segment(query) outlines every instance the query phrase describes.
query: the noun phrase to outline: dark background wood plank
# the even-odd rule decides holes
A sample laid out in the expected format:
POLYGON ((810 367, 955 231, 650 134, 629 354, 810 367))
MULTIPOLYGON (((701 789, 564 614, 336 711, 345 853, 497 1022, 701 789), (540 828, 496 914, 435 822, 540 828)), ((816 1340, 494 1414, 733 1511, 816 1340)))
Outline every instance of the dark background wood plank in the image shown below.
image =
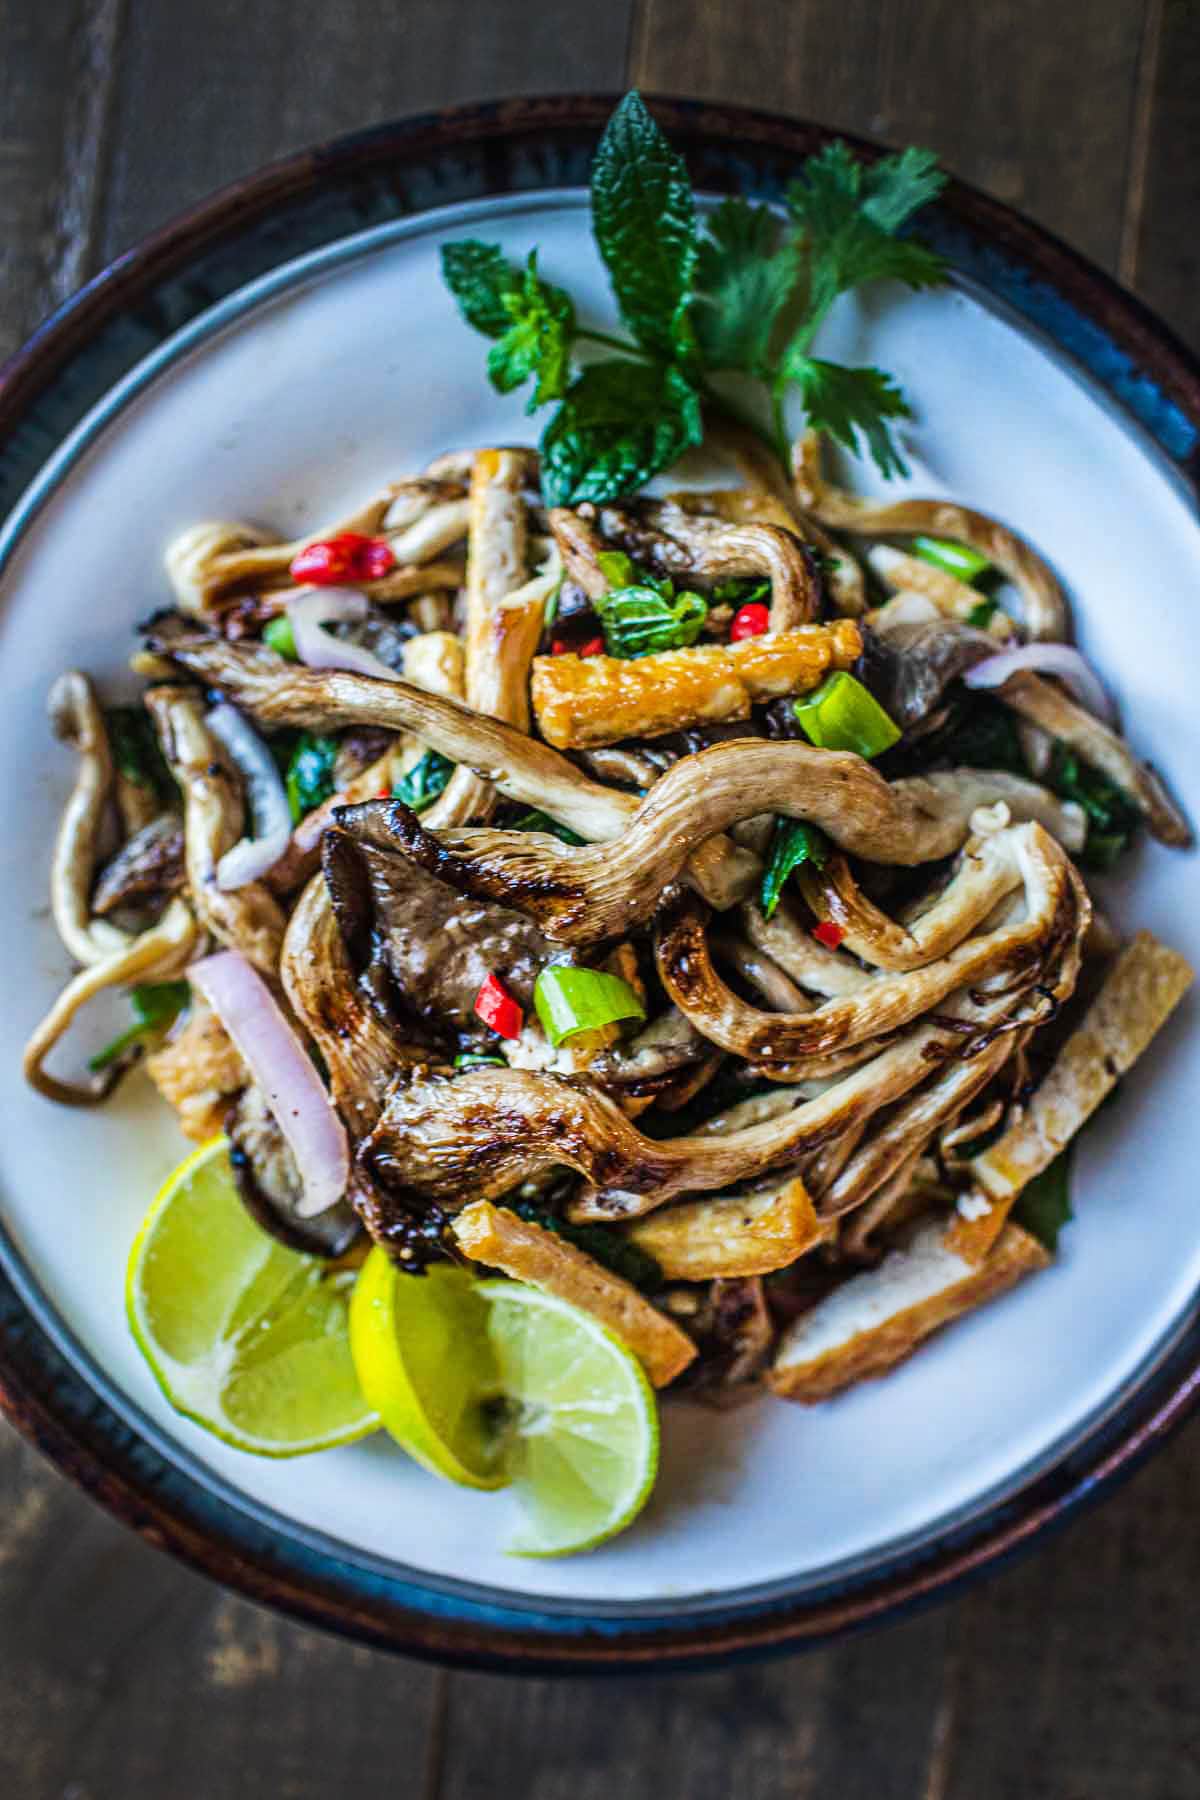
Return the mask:
MULTIPOLYGON (((737 1794, 747 1800, 1181 1800, 1200 1791, 1200 1717, 1189 1640, 1200 1559, 1197 1435, 1185 1436, 1110 1504, 1025 1562, 944 1608, 801 1659, 710 1676, 599 1684, 442 1675, 360 1651, 269 1616, 155 1555, 97 1512, 0 1427, 0 1793, 15 1800, 236 1800, 394 1794, 460 1800, 522 1792, 537 1800, 737 1794)), ((639 84, 802 113, 896 141, 929 142, 957 172, 1024 208, 1138 286, 1195 343, 1200 341, 1195 225, 1200 197, 1200 24, 1193 0, 992 0, 987 7, 926 0, 644 0, 607 6, 436 0, 321 0, 0 0, 0 348, 11 344, 94 264, 214 186, 299 144, 390 115, 506 92, 639 84)))

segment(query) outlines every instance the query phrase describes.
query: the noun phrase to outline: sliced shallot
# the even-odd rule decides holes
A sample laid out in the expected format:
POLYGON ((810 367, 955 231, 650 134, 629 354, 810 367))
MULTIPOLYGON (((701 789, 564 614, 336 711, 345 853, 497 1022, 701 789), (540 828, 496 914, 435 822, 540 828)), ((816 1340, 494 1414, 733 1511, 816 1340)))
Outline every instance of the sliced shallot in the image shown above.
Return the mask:
POLYGON ((346 1131, 314 1066, 263 979, 239 952, 223 950, 188 967, 187 976, 215 1011, 264 1094, 270 1110, 291 1149, 304 1186, 296 1212, 303 1218, 313 1217, 333 1206, 344 1195, 350 1174, 350 1156, 346 1131))
POLYGON ((288 848, 293 825, 285 786, 268 745, 235 706, 222 701, 207 713, 204 724, 225 748, 245 782, 255 835, 243 838, 221 857, 216 870, 216 884, 224 893, 236 890, 264 877, 288 848))
POLYGON ((360 623, 368 616, 369 604, 365 595, 349 588, 318 588, 302 590, 289 598, 287 608, 299 659, 311 668, 346 670, 394 682, 398 673, 364 647, 332 636, 324 627, 331 623, 360 623))
POLYGON ((1078 650, 1068 645, 1038 642, 1003 651, 976 664, 963 675, 964 684, 975 689, 999 688, 1013 674, 1023 669, 1058 676, 1093 714, 1110 723, 1116 718, 1113 703, 1098 675, 1078 650))

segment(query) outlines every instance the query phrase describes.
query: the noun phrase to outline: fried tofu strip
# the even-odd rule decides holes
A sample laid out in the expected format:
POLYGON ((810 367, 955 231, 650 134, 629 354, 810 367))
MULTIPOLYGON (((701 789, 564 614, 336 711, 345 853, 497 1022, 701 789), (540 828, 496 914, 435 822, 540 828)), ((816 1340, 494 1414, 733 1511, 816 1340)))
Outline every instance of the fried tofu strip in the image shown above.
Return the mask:
POLYGON ((1051 1069, 1033 1095, 1023 1115, 995 1144, 975 1158, 971 1166, 974 1182, 970 1210, 980 1216, 955 1218, 948 1234, 948 1244, 975 1265, 983 1261, 1002 1232, 1009 1211, 1027 1183, 1049 1166, 1150 1043, 1194 980, 1194 972, 1182 956, 1142 930, 1120 954, 1082 1022, 1068 1038, 1051 1069))
POLYGON ((797 1178, 758 1193, 684 1201, 641 1218, 625 1229, 625 1236, 657 1261, 666 1279, 695 1281, 759 1275, 787 1267, 830 1233, 831 1227, 819 1219, 803 1181, 797 1178))
POLYGON ((852 620, 839 620, 827 625, 809 625, 722 645, 706 645, 657 653, 633 660, 599 656, 584 658, 571 655, 534 658, 532 669, 532 698, 538 725, 546 740, 558 749, 580 749, 612 744, 629 737, 651 736, 706 722, 747 718, 754 703, 810 689, 831 669, 848 669, 861 652, 861 635, 852 620))
POLYGON ((145 1068, 164 1099, 175 1109, 183 1133, 194 1142, 203 1143, 224 1130, 225 1116, 234 1098, 245 1087, 249 1078, 247 1068, 218 1018, 196 991, 184 1022, 160 1049, 146 1058, 145 1068))
MULTIPOLYGON (((500 606, 523 580, 526 554, 525 473, 523 457, 511 451, 484 448, 475 457, 470 485, 465 638, 466 700, 473 709, 528 730, 526 673, 536 645, 536 632, 530 640, 527 619, 530 608, 505 615, 500 606)), ((427 816, 431 830, 489 818, 497 798, 495 787, 461 765, 427 816)), ((538 604, 536 629, 539 633, 543 608, 538 604)))
POLYGON ((697 1355, 697 1346, 685 1332, 649 1303, 630 1283, 601 1267, 585 1253, 548 1230, 488 1201, 474 1202, 451 1221, 458 1244, 469 1257, 564 1299, 592 1315, 613 1332, 637 1357, 653 1385, 660 1388, 674 1379, 697 1355))
POLYGON ((940 1218, 923 1225, 904 1248, 891 1252, 878 1267, 852 1278, 794 1322, 782 1340, 766 1382, 777 1395, 804 1403, 820 1402, 864 1379, 885 1375, 935 1331, 1014 1285, 1023 1275, 1046 1266, 1052 1258, 1038 1241, 1015 1225, 1007 1225, 988 1258, 978 1266, 949 1248, 940 1218))

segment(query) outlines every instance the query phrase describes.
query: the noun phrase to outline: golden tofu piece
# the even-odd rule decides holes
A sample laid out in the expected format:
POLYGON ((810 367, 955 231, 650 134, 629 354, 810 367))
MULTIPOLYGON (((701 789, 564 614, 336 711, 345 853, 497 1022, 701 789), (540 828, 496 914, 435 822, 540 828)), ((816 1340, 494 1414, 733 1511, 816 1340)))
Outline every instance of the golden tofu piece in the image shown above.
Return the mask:
POLYGON ((692 1281, 755 1276, 786 1267, 829 1235, 830 1227, 819 1219, 803 1181, 797 1178, 758 1193, 691 1200, 657 1210, 625 1227, 625 1236, 656 1260, 666 1278, 692 1281))
POLYGON ((820 1402, 864 1379, 881 1376, 906 1359, 934 1331, 1013 1286, 1023 1275, 1048 1265, 1051 1259, 1041 1243, 1015 1225, 1007 1225, 985 1262, 975 1265, 949 1248, 942 1218, 926 1223, 905 1247, 891 1252, 879 1266, 852 1278, 796 1320, 783 1337, 766 1382, 778 1396, 806 1403, 820 1402))
POLYGON ((1184 958, 1144 930, 1120 953, 1081 1023, 1067 1039, 1051 1069, 1032 1096, 1021 1118, 994 1144, 973 1160, 972 1217, 961 1216, 952 1223, 948 1241, 959 1254, 980 1263, 999 1237, 1008 1214, 1025 1185, 1049 1166, 1146 1048, 1194 980, 1194 972, 1184 958))
POLYGON ((469 1257, 553 1294, 593 1315, 619 1338, 639 1360, 652 1384, 659 1388, 672 1380, 697 1356, 697 1346, 687 1334, 653 1306, 628 1282, 607 1270, 557 1234, 488 1201, 476 1201, 465 1208, 450 1221, 459 1246, 469 1257))
POLYGON ((702 723, 747 718, 754 703, 810 690, 832 669, 849 669, 861 652, 861 635, 854 621, 839 618, 828 625, 807 625, 726 644, 709 644, 658 653, 632 660, 601 656, 582 658, 572 655, 534 658, 532 669, 532 700, 542 737, 559 749, 580 749, 612 744, 630 737, 652 736, 702 723))

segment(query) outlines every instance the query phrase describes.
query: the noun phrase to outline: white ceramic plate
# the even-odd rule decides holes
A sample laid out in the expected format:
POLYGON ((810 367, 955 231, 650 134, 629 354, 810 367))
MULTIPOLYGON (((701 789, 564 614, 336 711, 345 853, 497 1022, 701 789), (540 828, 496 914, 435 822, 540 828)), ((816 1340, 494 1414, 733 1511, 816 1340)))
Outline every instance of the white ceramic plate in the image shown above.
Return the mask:
MULTIPOLYGON (((459 321, 438 275, 437 247, 448 236, 483 235, 519 257, 536 241, 545 275, 567 284, 596 323, 612 313, 579 194, 560 192, 460 206, 387 226, 279 271, 166 343, 58 456, 48 498, 11 547, 0 614, 0 766, 5 770, 0 932, 7 954, 0 1057, 5 1076, 0 1195, 11 1240, 62 1326, 169 1460, 356 1554, 508 1594, 550 1596, 589 1608, 712 1604, 765 1583, 802 1592, 904 1545, 924 1544, 1059 1457, 1159 1359, 1192 1317, 1200 1275, 1193 1109, 1200 1084, 1200 1034, 1187 1004, 1081 1141, 1073 1185, 1077 1215, 1053 1269, 944 1334, 889 1378, 810 1411, 767 1399, 729 1415, 667 1404, 663 1474, 653 1503, 631 1532, 586 1558, 534 1564, 506 1556, 510 1500, 439 1485, 382 1439, 283 1465, 233 1453, 169 1411, 125 1329, 121 1285, 128 1246, 153 1190, 186 1146, 141 1077, 99 1113, 60 1110, 25 1089, 17 1073, 23 1040, 69 971, 45 908, 49 841, 73 768, 45 725, 44 695, 61 668, 80 666, 117 691, 137 620, 168 600, 161 555, 173 532, 204 517, 252 518, 292 535, 336 517, 364 495, 448 447, 533 438, 532 422, 485 384, 481 341, 459 321)), ((1195 508, 1168 462, 1088 378, 984 295, 961 288, 933 295, 878 294, 867 307, 841 303, 820 345, 834 356, 875 362, 897 374, 917 413, 903 434, 915 492, 951 495, 989 510, 1027 534, 1055 565, 1076 604, 1081 642, 1113 686, 1134 744, 1166 771, 1185 808, 1200 819, 1200 644, 1194 614, 1200 535, 1195 508)), ((1147 925, 1200 962, 1200 887, 1194 858, 1146 847, 1105 897, 1122 926, 1147 925)))

